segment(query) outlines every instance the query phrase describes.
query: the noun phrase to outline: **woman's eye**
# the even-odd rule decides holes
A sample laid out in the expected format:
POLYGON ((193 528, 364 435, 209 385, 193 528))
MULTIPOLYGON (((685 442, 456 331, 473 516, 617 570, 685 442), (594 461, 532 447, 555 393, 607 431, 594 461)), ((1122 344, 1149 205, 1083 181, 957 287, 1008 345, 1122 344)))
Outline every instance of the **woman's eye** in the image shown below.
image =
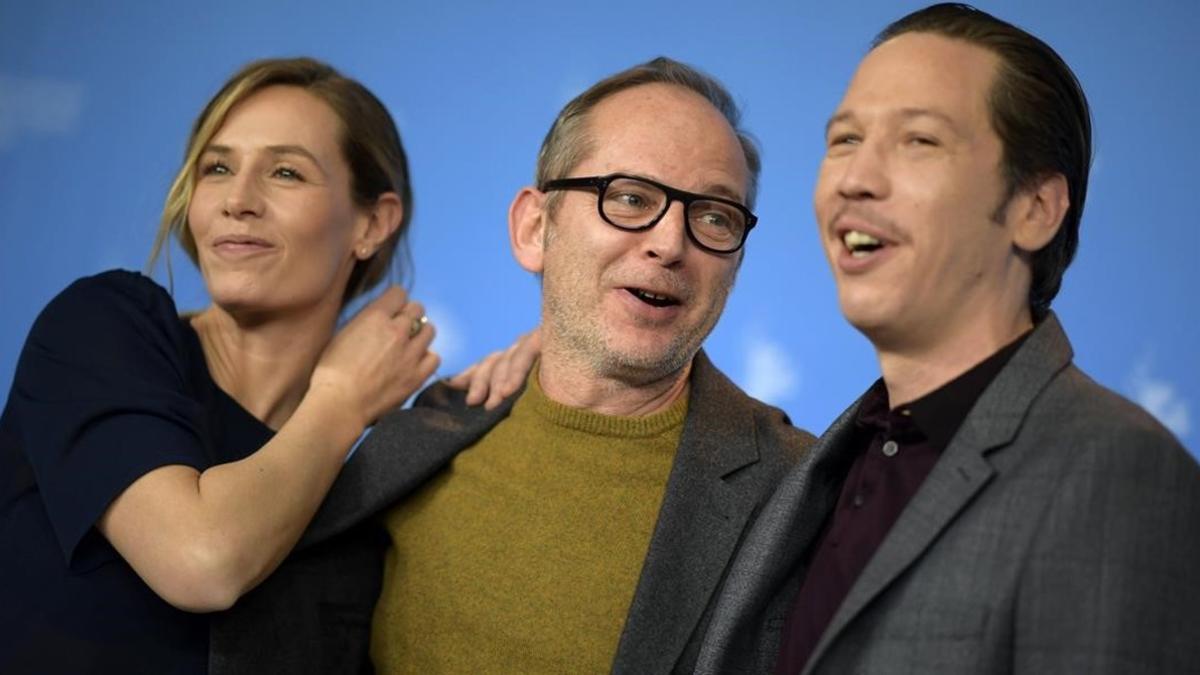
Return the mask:
POLYGON ((217 160, 202 163, 200 172, 202 176, 217 175, 226 175, 231 173, 228 167, 222 162, 217 160))

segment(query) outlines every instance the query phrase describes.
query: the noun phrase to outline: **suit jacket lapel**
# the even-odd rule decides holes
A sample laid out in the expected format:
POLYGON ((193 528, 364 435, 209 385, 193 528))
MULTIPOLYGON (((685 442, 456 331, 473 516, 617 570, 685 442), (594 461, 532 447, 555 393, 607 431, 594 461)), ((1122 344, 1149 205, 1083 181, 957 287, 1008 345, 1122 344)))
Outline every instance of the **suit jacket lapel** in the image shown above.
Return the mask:
POLYGON ((424 391, 413 408, 393 412, 379 422, 346 464, 297 547, 302 549, 325 540, 352 527, 395 504, 440 470, 459 452, 469 447, 509 413, 520 392, 511 396, 498 408, 488 412, 480 406, 465 406, 464 393, 438 382, 424 391))
POLYGON ((724 584, 721 598, 714 612, 697 666, 697 673, 724 673, 730 668, 726 659, 739 660, 760 652, 774 653, 777 648, 778 633, 766 629, 766 623, 782 618, 774 610, 786 613, 793 599, 777 597, 818 538, 827 515, 836 502, 841 478, 845 472, 845 444, 852 435, 859 402, 857 401, 838 417, 796 467, 789 471, 765 505, 743 544, 724 584))
POLYGON ((812 671, 823 653, 843 629, 880 593, 921 556, 971 500, 992 478, 994 471, 985 454, 1011 443, 1029 406, 1057 372, 1071 363, 1071 348, 1055 316, 1051 313, 1035 330, 981 396, 932 470, 897 520, 835 614, 809 660, 805 673, 812 671))
POLYGON ((716 370, 702 352, 694 358, 688 414, 650 545, 614 660, 613 673, 671 672, 697 626, 755 505, 755 495, 744 494, 729 486, 722 478, 759 459, 753 415, 732 383, 716 370))

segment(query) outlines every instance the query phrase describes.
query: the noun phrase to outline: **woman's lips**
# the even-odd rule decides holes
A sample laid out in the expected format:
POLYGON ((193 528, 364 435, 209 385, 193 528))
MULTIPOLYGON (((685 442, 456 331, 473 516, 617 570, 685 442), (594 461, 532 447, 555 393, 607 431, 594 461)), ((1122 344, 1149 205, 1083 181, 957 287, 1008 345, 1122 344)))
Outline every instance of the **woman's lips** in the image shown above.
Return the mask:
POLYGON ((253 237, 227 236, 216 239, 212 247, 217 254, 223 257, 239 259, 254 256, 272 251, 274 246, 265 240, 253 237))

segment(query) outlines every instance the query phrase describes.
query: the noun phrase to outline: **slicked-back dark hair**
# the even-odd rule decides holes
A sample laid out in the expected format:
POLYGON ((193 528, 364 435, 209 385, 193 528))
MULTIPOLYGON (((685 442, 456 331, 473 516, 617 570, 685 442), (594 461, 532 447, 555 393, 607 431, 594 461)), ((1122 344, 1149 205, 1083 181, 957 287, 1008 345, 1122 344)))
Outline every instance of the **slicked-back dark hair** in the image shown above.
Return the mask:
POLYGON ((1079 228, 1085 201, 1092 154, 1092 129, 1090 109, 1079 81, 1060 55, 1043 41, 1018 27, 968 5, 942 2, 914 12, 885 27, 873 41, 872 48, 905 33, 928 33, 964 41, 988 50, 999 58, 1000 64, 989 95, 990 118, 1003 146, 1002 168, 1007 184, 1006 204, 1014 193, 1058 172, 1066 178, 1070 203, 1056 236, 1046 246, 1032 254, 1032 281, 1028 302, 1035 319, 1043 317, 1060 289, 1062 278, 1077 249, 1079 228))

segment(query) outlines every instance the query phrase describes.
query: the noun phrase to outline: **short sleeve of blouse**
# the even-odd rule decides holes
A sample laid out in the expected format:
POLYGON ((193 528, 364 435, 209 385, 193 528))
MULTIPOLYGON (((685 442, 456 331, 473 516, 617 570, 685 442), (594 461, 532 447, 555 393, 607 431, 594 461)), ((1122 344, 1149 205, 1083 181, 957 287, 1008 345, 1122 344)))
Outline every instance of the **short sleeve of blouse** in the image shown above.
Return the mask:
POLYGON ((201 436, 204 425, 204 411, 189 375, 187 333, 167 292, 145 276, 130 272, 114 271, 78 280, 52 300, 36 319, 18 361, 8 411, 17 415, 20 443, 32 467, 57 540, 68 563, 72 563, 76 548, 110 503, 137 478, 158 467, 177 463, 203 469, 209 464, 201 436))

